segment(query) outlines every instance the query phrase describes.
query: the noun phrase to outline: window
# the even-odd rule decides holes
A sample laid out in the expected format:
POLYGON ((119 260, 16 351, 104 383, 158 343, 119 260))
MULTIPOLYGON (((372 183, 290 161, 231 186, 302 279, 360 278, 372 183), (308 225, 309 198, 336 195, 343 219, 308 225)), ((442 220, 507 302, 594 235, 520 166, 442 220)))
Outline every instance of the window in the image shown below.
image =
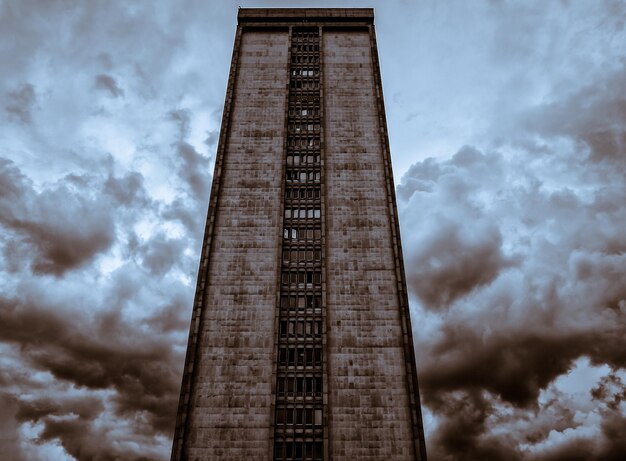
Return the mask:
POLYGON ((317 426, 321 426, 322 424, 322 410, 320 409, 316 409, 315 412, 315 425, 317 426))
POLYGON ((279 348, 279 363, 282 365, 286 365, 290 367, 302 367, 306 365, 308 367, 319 367, 322 363, 322 357, 321 348, 314 347, 285 347, 279 348))

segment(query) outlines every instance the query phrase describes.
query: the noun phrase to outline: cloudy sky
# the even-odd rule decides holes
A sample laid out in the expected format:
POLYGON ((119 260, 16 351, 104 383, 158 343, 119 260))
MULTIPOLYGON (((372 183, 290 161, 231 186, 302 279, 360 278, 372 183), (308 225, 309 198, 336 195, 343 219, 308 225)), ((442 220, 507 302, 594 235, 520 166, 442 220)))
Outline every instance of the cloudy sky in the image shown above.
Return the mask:
MULTIPOLYGON (((432 460, 592 461, 626 459, 626 4, 621 1, 373 1, 384 84, 429 453, 432 460)), ((142 1, 0 0, 0 361, 0 452, 7 461, 74 460, 168 460, 206 208, 238 6, 363 6, 356 2, 142 1)))

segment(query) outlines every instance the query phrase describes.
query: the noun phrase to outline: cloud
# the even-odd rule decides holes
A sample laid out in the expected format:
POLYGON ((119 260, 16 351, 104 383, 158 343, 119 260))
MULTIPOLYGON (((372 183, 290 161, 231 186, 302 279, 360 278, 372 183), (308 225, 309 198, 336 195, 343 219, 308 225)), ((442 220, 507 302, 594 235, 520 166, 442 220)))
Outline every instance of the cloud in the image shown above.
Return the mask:
POLYGON ((35 89, 31 83, 24 83, 19 90, 9 92, 8 97, 8 101, 5 109, 9 116, 23 123, 30 123, 32 120, 32 116, 31 112, 36 99, 35 89))
MULTIPOLYGON (((409 286, 412 294, 422 397, 440 420, 429 444, 437 459, 535 459, 524 452, 521 446, 539 447, 544 439, 500 434, 492 416, 504 411, 520 414, 548 412, 548 406, 539 399, 559 376, 567 375, 581 357, 588 357, 593 364, 606 364, 615 369, 625 369, 626 293, 624 242, 619 230, 626 225, 626 190, 618 178, 621 173, 586 155, 586 145, 572 141, 577 161, 559 165, 558 175, 545 176, 546 164, 558 164, 554 156, 568 155, 555 151, 537 161, 534 150, 516 150, 514 156, 507 146, 487 153, 465 146, 448 160, 427 159, 412 166, 397 187, 409 286)), ((537 452, 536 459, 566 459, 576 445, 571 438, 537 452)), ((599 453, 618 453, 609 438, 588 451, 586 459, 603 459, 599 453)), ((606 377, 595 384, 597 398, 605 397, 606 377)), ((622 404, 617 392, 606 406, 622 404)), ((562 431, 575 430, 577 424, 573 419, 562 431)), ((589 442, 587 433, 577 437, 589 442)))
POLYGON ((23 2, 18 5, 1 4, 0 29, 15 46, 1 47, 0 107, 7 123, 0 126, 3 147, 0 163, 0 340, 0 404, 4 410, 0 416, 0 450, 18 460, 163 460, 169 457, 202 234, 211 179, 210 170, 231 51, 220 47, 229 24, 207 30, 203 25, 214 12, 202 7, 203 18, 191 20, 187 12, 198 8, 174 8, 146 3, 78 6, 69 10, 59 2, 23 2), (208 68, 223 76, 222 81, 208 77, 208 68), (213 43, 209 53, 202 43, 213 43), (205 38, 188 41, 198 33, 205 38), (174 106, 181 116, 171 115, 174 106), (152 43, 138 48, 131 44, 152 43))
POLYGON ((115 79, 109 75, 103 74, 98 74, 95 79, 95 84, 96 88, 103 90, 109 93, 112 97, 117 98, 124 95, 124 91, 119 87, 115 79))
POLYGON ((210 187, 210 183, 206 180, 209 175, 208 170, 210 159, 198 153, 194 147, 184 140, 190 135, 190 119, 192 115, 190 110, 181 110, 170 111, 170 118, 177 123, 179 131, 179 140, 175 145, 179 161, 178 169, 181 180, 188 186, 191 193, 192 200, 205 203, 208 198, 210 187))
POLYGON ((510 437, 485 437, 484 433, 487 429, 487 420, 493 409, 489 402, 477 392, 460 392, 449 396, 436 407, 443 420, 435 437, 429 441, 430 451, 428 456, 432 459, 447 461, 469 461, 478 459, 487 461, 506 460, 514 461, 522 459, 520 454, 511 443, 510 437))
POLYGON ((591 161, 596 162, 604 161, 619 164, 622 169, 626 160, 626 99, 623 95, 626 91, 626 62, 622 61, 613 64, 593 81, 562 97, 555 98, 528 112, 523 122, 528 130, 544 135, 553 136, 557 135, 570 137, 588 146, 591 161))
POLYGON ((14 242, 20 242, 33 249, 32 267, 35 272, 59 274, 85 264, 97 254, 108 249, 115 239, 115 229, 110 206, 99 197, 86 197, 77 190, 76 185, 89 179, 85 177, 69 177, 64 181, 39 193, 35 191, 32 184, 13 163, 5 159, 0 159, 0 187, 4 192, 0 199, 0 223, 9 231, 14 233, 14 242))
POLYGON ((117 395, 114 399, 120 413, 145 411, 156 429, 170 430, 173 404, 167 405, 167 399, 174 399, 179 384, 177 373, 179 367, 175 361, 181 357, 173 356, 167 341, 137 330, 136 325, 125 322, 117 310, 102 311, 88 319, 78 317, 77 322, 68 322, 63 311, 52 311, 49 306, 33 305, 32 300, 2 299, 0 336, 7 342, 18 344, 25 352, 25 358, 36 368, 49 371, 55 378, 91 389, 116 389, 117 395))
MULTIPOLYGON (((626 71, 622 58, 599 65, 603 57, 597 55, 577 81, 568 78, 573 69, 564 64, 543 82, 543 98, 532 94, 533 87, 502 87, 493 116, 483 120, 482 131, 474 136, 475 143, 460 148, 449 157, 429 158, 413 163, 397 187, 408 283, 411 294, 422 400, 434 416, 427 442, 434 459, 516 459, 533 461, 621 459, 626 452, 621 437, 625 407, 623 402, 626 336, 626 240, 622 231, 626 224, 626 189, 624 185, 626 120, 622 98, 626 71)), ((532 76, 532 49, 517 49, 529 67, 510 77, 509 85, 532 76)), ((510 41, 527 18, 507 28, 510 41)), ((498 50, 497 60, 510 59, 498 50)))

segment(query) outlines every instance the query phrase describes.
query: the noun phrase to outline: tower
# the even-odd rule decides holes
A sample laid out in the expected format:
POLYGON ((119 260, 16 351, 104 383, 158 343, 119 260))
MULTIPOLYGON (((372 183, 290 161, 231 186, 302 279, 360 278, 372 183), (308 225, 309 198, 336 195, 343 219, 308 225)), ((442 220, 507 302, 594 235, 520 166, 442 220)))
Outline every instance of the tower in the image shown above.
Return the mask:
POLYGON ((426 460, 410 320, 373 19, 373 9, 240 9, 199 270, 171 460, 253 459, 258 460, 426 460))

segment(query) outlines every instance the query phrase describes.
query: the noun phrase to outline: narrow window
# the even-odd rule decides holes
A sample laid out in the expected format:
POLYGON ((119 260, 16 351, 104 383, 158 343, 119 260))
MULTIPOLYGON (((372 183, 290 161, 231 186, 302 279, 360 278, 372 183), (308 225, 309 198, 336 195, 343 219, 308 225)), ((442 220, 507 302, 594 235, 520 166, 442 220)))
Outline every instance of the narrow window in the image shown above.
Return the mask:
POLYGON ((274 455, 276 460, 282 460, 284 455, 284 447, 282 441, 276 441, 274 445, 274 455))
POLYGON ((314 442, 315 460, 319 460, 318 461, 323 459, 323 442, 314 442))
POLYGON ((276 424, 279 425, 283 425, 285 421, 285 414, 284 409, 280 408, 277 408, 276 413, 276 424))

